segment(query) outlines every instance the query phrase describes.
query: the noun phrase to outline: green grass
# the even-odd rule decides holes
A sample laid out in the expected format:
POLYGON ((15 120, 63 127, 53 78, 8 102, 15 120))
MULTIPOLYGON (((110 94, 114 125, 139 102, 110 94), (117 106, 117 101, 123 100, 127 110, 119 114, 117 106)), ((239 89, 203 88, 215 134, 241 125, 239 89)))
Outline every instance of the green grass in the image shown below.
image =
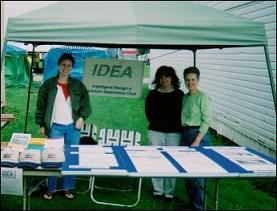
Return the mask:
MULTIPOLYGON (((139 99, 134 99, 91 96, 92 114, 86 122, 92 122, 97 125, 98 129, 104 127, 138 130, 142 135, 142 144, 147 145, 146 133, 147 129, 147 122, 144 113, 144 103, 147 92, 147 86, 144 84, 142 95, 139 99)), ((43 200, 39 194, 32 195, 31 208, 35 210, 112 210, 116 209, 135 210, 176 210, 183 209, 182 206, 188 203, 188 198, 185 190, 184 179, 177 179, 176 188, 176 196, 174 201, 170 203, 163 200, 154 199, 151 195, 152 191, 151 179, 147 178, 143 179, 141 199, 139 204, 133 208, 127 208, 98 205, 91 201, 89 194, 75 194, 76 198, 71 202, 58 195, 50 202, 43 200)), ((247 179, 236 178, 234 179, 220 179, 219 202, 219 209, 226 210, 276 210, 276 183, 275 178, 269 178, 247 179)), ((6 92, 7 104, 2 113, 11 113, 15 115, 15 121, 7 123, 1 130, 1 141, 9 141, 13 132, 23 132, 24 130, 27 95, 28 90, 25 88, 7 87, 6 92)), ((33 83, 30 104, 27 132, 32 134, 33 137, 39 137, 38 128, 34 122, 35 105, 39 83, 33 83)), ((114 193, 108 193, 98 190, 96 198, 102 198, 106 200, 111 200, 115 202, 123 202, 128 203, 135 200, 135 192, 122 194, 114 193)), ((18 210, 22 209, 22 197, 18 196, 1 195, 1 209, 6 210, 18 210)), ((213 145, 235 145, 234 143, 212 131, 211 133, 213 145)), ((208 200, 207 209, 213 209, 214 179, 208 179, 208 200)), ((108 178, 105 183, 116 185, 128 185, 130 181, 125 178, 120 178, 116 180, 113 178, 108 178)), ((86 181, 78 180, 76 190, 85 190, 87 185, 86 181)), ((35 183, 40 178, 31 178, 31 182, 35 183)))

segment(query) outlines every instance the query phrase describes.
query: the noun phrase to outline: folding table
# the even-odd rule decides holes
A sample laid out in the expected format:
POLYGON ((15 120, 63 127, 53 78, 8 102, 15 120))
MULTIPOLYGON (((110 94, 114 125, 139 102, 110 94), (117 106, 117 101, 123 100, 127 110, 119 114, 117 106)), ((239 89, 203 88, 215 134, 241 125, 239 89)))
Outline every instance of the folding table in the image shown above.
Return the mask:
POLYGON ((138 193, 136 202, 131 204, 117 204, 104 201, 96 201, 93 195, 94 178, 91 181, 91 198, 95 203, 108 205, 133 207, 137 205, 140 199, 141 187, 142 178, 149 177, 155 177, 204 178, 216 178, 215 201, 215 209, 218 209, 218 178, 253 177, 276 177, 276 160, 249 148, 243 147, 224 147, 220 146, 206 147, 199 147, 173 146, 129 146, 125 147, 121 146, 94 146, 84 145, 80 146, 76 145, 72 145, 66 152, 66 161, 62 168, 62 175, 69 175, 106 176, 114 176, 139 177, 138 193))

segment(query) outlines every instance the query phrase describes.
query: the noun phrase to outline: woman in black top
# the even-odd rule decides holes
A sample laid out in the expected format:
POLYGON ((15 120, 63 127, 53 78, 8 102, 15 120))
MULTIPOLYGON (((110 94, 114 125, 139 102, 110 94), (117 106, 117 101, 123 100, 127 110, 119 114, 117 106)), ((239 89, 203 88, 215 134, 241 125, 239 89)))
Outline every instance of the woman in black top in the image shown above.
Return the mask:
MULTIPOLYGON (((145 112, 147 119, 149 123, 148 130, 148 140, 150 145, 155 146, 179 146, 181 139, 181 118, 182 102, 182 98, 184 94, 179 88, 180 84, 179 80, 173 68, 168 66, 162 66, 157 69, 153 83, 155 85, 155 89, 150 91, 146 99, 145 106, 145 112)), ((172 178, 152 178, 153 188, 154 188, 153 195, 156 196, 160 196, 164 195, 166 198, 171 199, 174 197, 174 191, 176 179, 172 178)))

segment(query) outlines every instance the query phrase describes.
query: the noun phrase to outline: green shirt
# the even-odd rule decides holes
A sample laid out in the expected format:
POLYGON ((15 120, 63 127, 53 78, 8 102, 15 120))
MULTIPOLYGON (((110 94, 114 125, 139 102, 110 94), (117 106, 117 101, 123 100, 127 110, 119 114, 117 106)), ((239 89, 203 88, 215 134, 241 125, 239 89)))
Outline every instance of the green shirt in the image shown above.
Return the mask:
POLYGON ((210 103, 210 99, 206 94, 201 91, 197 90, 196 94, 191 95, 188 93, 183 97, 182 112, 181 117, 182 125, 185 126, 200 126, 199 132, 203 133, 204 135, 207 131, 212 121, 210 103))

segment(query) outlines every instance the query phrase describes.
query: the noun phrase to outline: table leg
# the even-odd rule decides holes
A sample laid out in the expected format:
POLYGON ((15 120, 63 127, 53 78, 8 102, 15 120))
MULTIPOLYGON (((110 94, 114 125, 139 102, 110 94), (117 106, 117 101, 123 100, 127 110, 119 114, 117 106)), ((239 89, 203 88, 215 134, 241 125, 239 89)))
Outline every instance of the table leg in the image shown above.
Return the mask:
POLYGON ((93 193, 94 193, 94 189, 95 185, 94 187, 95 178, 96 177, 92 176, 91 185, 91 190, 90 195, 93 202, 97 204, 108 205, 115 206, 128 207, 132 207, 136 206, 139 202, 140 200, 141 192, 142 178, 139 178, 139 182, 137 192, 137 198, 135 202, 131 204, 123 204, 107 202, 103 201, 99 201, 95 199, 93 193))
POLYGON ((215 202, 214 206, 215 210, 218 210, 218 200, 219 186, 219 181, 217 180, 220 180, 216 178, 215 181, 215 194, 214 199, 215 197, 215 202))
POLYGON ((23 176, 23 210, 27 210, 27 197, 28 199, 27 192, 27 177, 25 176, 23 176))
POLYGON ((207 180, 205 177, 204 184, 204 206, 203 204, 204 210, 206 210, 207 200, 207 180))

